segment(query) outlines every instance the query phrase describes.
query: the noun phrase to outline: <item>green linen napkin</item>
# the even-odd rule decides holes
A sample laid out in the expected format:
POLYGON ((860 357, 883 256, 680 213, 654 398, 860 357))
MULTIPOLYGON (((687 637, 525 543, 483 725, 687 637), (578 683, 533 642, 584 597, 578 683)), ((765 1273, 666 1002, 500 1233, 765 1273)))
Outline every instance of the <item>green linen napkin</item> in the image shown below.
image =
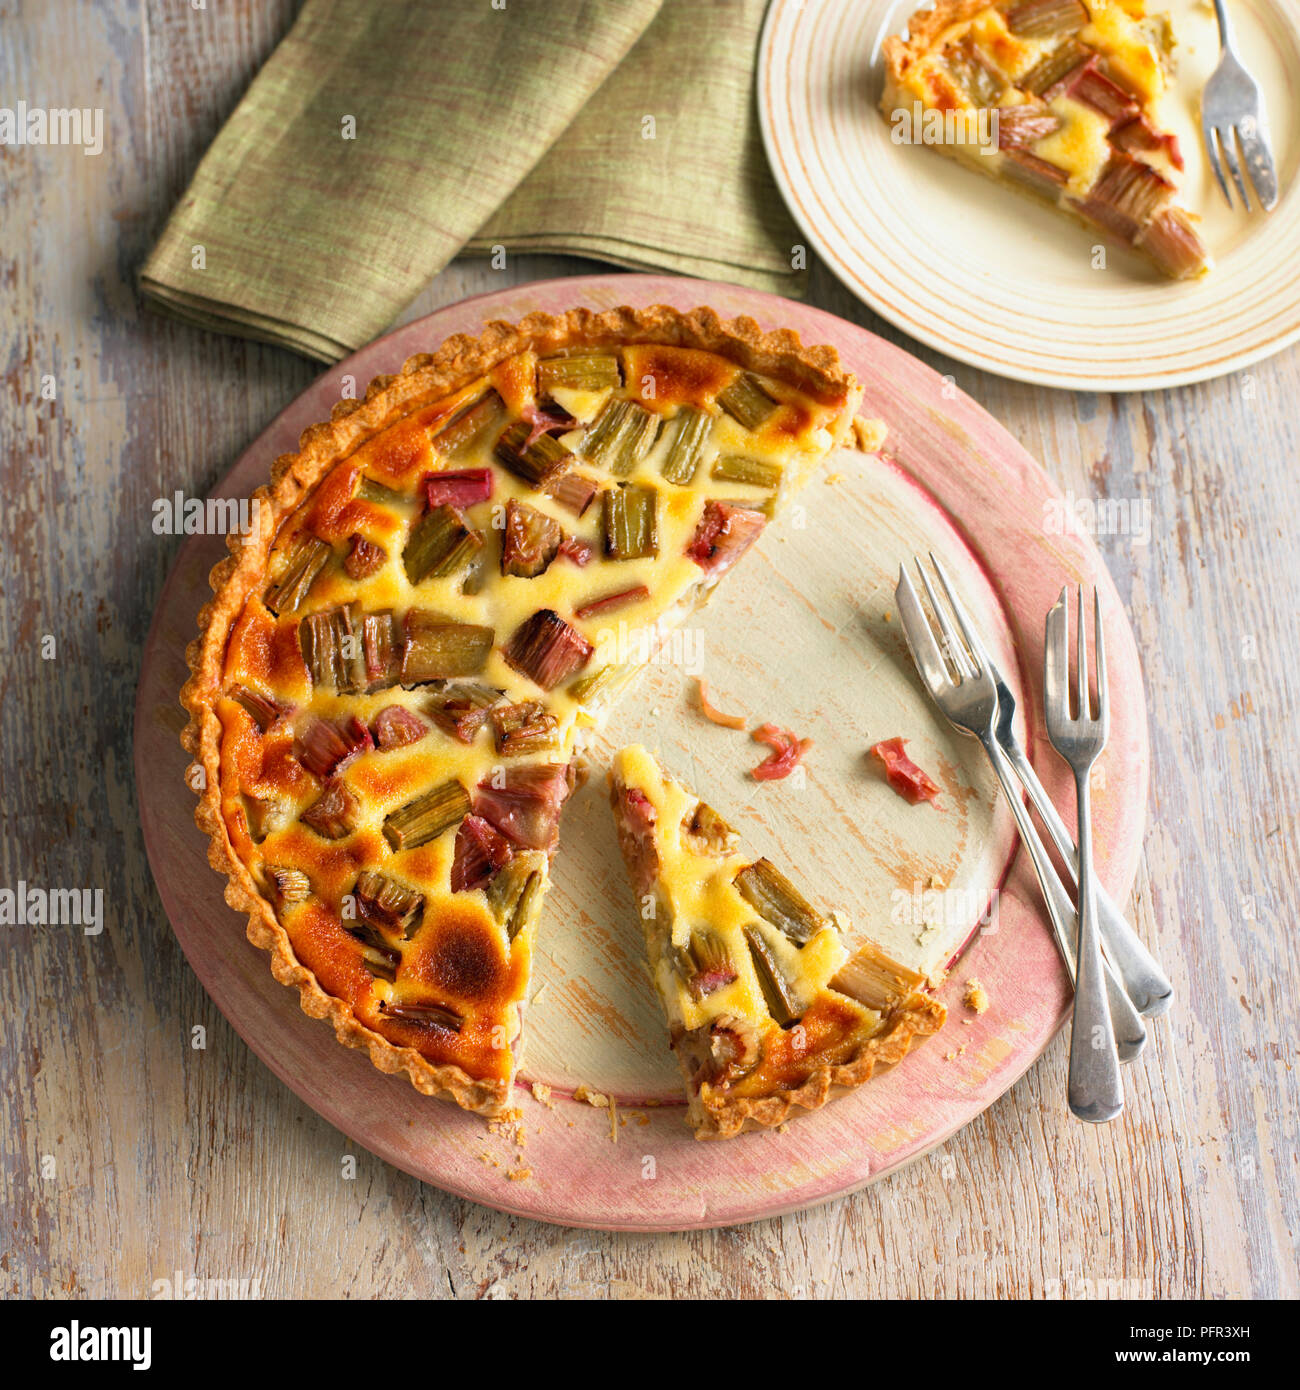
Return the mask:
POLYGON ((141 273, 141 293, 153 306, 204 327, 285 345, 321 361, 336 361, 377 336, 457 252, 546 250, 598 256, 623 265, 727 279, 785 293, 801 293, 804 276, 791 268, 792 248, 800 239, 772 182, 758 135, 752 72, 766 0, 434 0, 415 6, 392 0, 308 0, 293 28, 272 55, 208 151, 141 273))
POLYGON ((792 269, 793 247, 802 240, 774 184, 762 144, 753 88, 757 45, 767 0, 667 0, 631 53, 607 79, 522 184, 464 248, 482 253, 499 244, 510 249, 588 254, 636 269, 659 269, 749 284, 779 293, 801 293, 805 275, 792 269))

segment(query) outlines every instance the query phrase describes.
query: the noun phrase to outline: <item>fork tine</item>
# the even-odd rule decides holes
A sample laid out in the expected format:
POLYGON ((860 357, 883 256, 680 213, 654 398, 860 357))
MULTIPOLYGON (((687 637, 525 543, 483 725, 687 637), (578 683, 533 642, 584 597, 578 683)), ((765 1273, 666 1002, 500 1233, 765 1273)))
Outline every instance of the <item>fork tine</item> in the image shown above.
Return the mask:
POLYGON ((990 668, 991 662, 975 630, 963 605, 955 593, 944 566, 934 553, 930 552, 929 557, 941 584, 951 612, 955 619, 970 654, 974 661, 975 673, 990 668))
POLYGON ((1044 694, 1047 717, 1052 719, 1057 703, 1061 701, 1065 705, 1064 714, 1068 720, 1069 686, 1068 642, 1069 626, 1069 606, 1068 589, 1064 586, 1058 599, 1049 611, 1046 620, 1044 655, 1044 694))
POLYGON ((1249 124, 1238 128, 1237 134, 1246 168, 1259 205, 1262 210, 1268 211, 1276 207, 1278 200, 1278 186, 1276 170, 1266 134, 1260 129, 1256 120, 1251 118, 1249 124))
POLYGON ((1220 140, 1223 158, 1231 174, 1236 187, 1240 194, 1244 210, 1250 211, 1251 203, 1245 182, 1237 158, 1235 134, 1235 127, 1219 128, 1217 132, 1220 140))
POLYGON ((907 641, 919 671, 930 690, 936 693, 952 683, 929 621, 921 605, 915 589, 904 567, 900 565, 899 580, 895 593, 907 641))
POLYGON ((1203 125, 1203 141, 1210 165, 1229 208, 1233 208, 1233 201, 1230 189, 1225 178, 1217 147, 1217 138, 1215 128, 1206 121, 1203 125))
POLYGON ((1099 590, 1094 587, 1094 614, 1096 679, 1098 699, 1098 720, 1102 723, 1103 732, 1108 732, 1108 691, 1103 628, 1100 601, 1099 590))
POLYGON ((946 652, 961 679, 979 674, 973 658, 967 653, 948 616, 946 608, 940 601, 919 558, 917 567, 930 603, 942 633, 946 652))
POLYGON ((1082 722, 1091 719, 1088 667, 1086 610, 1082 600, 1082 584, 1076 586, 1077 608, 1076 659, 1077 664, 1076 679, 1077 718, 1082 722))

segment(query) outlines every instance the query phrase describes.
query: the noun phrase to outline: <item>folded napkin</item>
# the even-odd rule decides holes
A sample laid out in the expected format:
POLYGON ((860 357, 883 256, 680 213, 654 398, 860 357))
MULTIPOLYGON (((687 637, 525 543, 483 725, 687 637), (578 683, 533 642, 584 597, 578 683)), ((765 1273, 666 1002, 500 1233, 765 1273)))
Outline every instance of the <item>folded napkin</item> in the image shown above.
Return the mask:
POLYGON ((319 360, 336 361, 377 336, 456 253, 494 250, 584 253, 626 266, 726 279, 788 294, 802 292, 804 273, 792 269, 792 247, 801 240, 774 186, 760 142, 752 76, 765 0, 434 0, 418 6, 391 0, 309 0, 218 136, 141 272, 141 293, 155 307, 205 327, 284 345, 319 360))

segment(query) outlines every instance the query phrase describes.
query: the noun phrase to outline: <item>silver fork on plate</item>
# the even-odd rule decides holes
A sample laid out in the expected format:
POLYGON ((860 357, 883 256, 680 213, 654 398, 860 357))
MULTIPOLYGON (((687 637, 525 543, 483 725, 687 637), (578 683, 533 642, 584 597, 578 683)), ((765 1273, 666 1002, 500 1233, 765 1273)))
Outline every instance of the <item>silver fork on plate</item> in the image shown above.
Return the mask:
MULTIPOLYGON (((955 596, 942 565, 930 556, 962 637, 957 632, 918 558, 916 565, 944 641, 940 646, 906 570, 901 567, 896 596, 904 632, 917 669, 933 700, 955 728, 976 738, 986 750, 1013 814, 1023 843, 1029 853, 1046 902, 1057 945, 1073 983, 1076 974, 1075 953, 1077 922, 1074 906, 1030 818, 1015 781, 1012 765, 998 742, 999 702, 990 660, 955 596)), ((1109 962, 1104 962, 1105 987, 1120 1059, 1127 1061, 1137 1058, 1146 1042, 1145 1028, 1122 983, 1109 962)))
POLYGON ((1071 713, 1068 589, 1063 588, 1059 599, 1047 615, 1044 669, 1044 709, 1050 741, 1074 773, 1078 806, 1079 915, 1078 966, 1071 1034, 1068 1091, 1070 1109, 1080 1120, 1101 1124, 1120 1115, 1124 1102, 1116 1040, 1109 1009, 1097 917, 1091 829, 1090 775, 1108 737, 1109 719, 1104 643, 1099 596, 1094 588, 1095 659, 1097 694, 1095 712, 1090 707, 1087 623, 1080 585, 1078 603, 1075 712, 1071 713))
POLYGON ((1239 58, 1223 0, 1214 0, 1222 47, 1221 58, 1202 95, 1202 134, 1210 164, 1229 207, 1234 201, 1222 166, 1226 165, 1239 194, 1243 210, 1250 211, 1251 202, 1237 155, 1237 141, 1259 208, 1270 211, 1278 201, 1277 176, 1268 137, 1267 115, 1258 85, 1239 58))

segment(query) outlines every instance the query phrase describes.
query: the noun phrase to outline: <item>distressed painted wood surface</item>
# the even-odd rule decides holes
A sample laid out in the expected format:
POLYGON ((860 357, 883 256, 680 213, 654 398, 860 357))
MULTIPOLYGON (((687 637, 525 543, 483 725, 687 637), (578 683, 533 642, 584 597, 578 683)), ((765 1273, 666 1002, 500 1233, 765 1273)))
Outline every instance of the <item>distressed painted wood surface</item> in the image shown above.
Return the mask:
MULTIPOLYGON (((683 1235, 612 1236, 532 1224, 447 1196, 390 1168, 349 1146, 266 1070, 213 1009, 169 932, 144 856, 130 774, 130 717, 144 633, 179 538, 153 534, 151 503, 161 495, 202 495, 317 369, 286 353, 169 324, 138 311, 132 275, 210 138, 291 18, 290 4, 191 7, 114 1, 95 9, 29 4, 5 15, 0 45, 0 102, 104 107, 105 152, 0 148, 0 526, 0 886, 102 887, 105 931, 5 926, 0 989, 0 1292, 149 1295, 161 1278, 254 1279, 262 1296, 934 1296, 1296 1296, 1298 1102, 1291 1006, 1300 953, 1293 921, 1300 866, 1296 613, 1300 352, 1203 386, 1140 397, 1056 393, 996 380, 923 349, 917 353, 994 413, 1081 503, 1114 502, 1099 542, 1135 627, 1147 679, 1153 753, 1148 832, 1133 913, 1169 969, 1181 1001, 1131 1080, 1126 1118, 1101 1130, 1084 1129, 1063 1112, 1064 1038, 996 1105, 937 1151, 854 1198, 756 1226, 683 1235), (206 1050, 190 1048, 194 1027, 207 1028, 206 1050)), ((498 270, 455 264, 410 308, 409 317, 503 282, 595 268, 539 257, 498 270)), ((812 301, 902 342, 814 267, 812 301)))

